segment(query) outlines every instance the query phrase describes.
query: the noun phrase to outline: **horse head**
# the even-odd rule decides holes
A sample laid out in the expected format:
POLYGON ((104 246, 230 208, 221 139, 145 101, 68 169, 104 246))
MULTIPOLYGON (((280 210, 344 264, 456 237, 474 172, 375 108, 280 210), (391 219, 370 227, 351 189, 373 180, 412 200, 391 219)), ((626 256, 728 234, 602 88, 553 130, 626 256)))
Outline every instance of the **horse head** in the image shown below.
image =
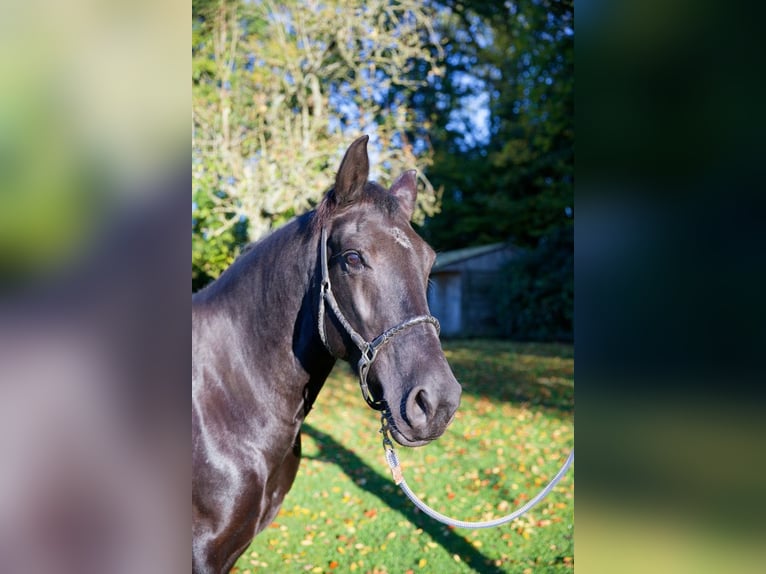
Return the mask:
POLYGON ((393 439, 405 446, 424 445, 442 434, 451 421, 459 404, 461 389, 446 360, 438 336, 438 323, 429 313, 426 293, 429 273, 436 254, 410 225, 417 194, 416 171, 406 171, 387 189, 369 180, 368 137, 364 136, 351 144, 342 161, 334 185, 318 208, 315 221, 321 229, 322 291, 319 308, 319 330, 326 347, 333 356, 350 362, 357 369, 368 404, 385 412, 393 439))

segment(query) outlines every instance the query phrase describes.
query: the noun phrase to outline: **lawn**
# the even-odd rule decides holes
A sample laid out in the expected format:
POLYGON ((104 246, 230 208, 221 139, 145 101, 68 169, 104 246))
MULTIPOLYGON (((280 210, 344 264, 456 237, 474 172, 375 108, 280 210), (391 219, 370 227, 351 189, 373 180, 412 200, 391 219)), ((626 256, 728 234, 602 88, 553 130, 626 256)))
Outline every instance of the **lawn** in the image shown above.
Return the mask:
MULTIPOLYGON (((273 524, 259 535, 237 563, 233 572, 356 572, 361 573, 452 572, 571 572, 574 567, 574 485, 572 469, 546 499, 520 519, 501 527, 482 530, 451 529, 418 512, 392 480, 381 449, 378 415, 364 404, 356 380, 345 365, 338 364, 326 384, 304 426, 302 463, 296 480, 273 524)), ((463 388, 462 402, 454 421, 439 440, 418 449, 397 448, 405 478, 415 493, 438 511, 463 520, 482 520, 506 515, 533 495, 556 473, 573 445, 574 390, 572 345, 530 344, 483 340, 444 342, 445 354, 463 388)))

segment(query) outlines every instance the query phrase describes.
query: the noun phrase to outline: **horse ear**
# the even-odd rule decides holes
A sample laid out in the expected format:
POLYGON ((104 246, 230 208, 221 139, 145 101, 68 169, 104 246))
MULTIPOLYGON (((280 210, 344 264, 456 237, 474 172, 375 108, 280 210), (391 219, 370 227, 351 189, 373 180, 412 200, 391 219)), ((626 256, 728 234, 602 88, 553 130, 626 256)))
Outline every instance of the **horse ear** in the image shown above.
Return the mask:
POLYGON ((345 154, 336 177, 335 188, 335 195, 338 205, 351 203, 359 197, 369 176, 369 162, 367 151, 368 135, 364 135, 353 142, 349 147, 345 154))
POLYGON ((414 212, 415 203, 417 195, 417 187, 416 170, 408 170, 398 177, 391 187, 390 192, 399 199, 399 204, 406 214, 409 220, 414 212))

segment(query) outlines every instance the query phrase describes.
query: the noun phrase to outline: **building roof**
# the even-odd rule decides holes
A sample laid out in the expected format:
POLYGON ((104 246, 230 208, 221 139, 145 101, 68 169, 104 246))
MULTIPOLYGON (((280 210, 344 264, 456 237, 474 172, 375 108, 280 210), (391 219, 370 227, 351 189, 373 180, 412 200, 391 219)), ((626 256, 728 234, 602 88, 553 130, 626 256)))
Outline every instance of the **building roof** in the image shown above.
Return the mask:
POLYGON ((496 251, 507 247, 507 244, 502 242, 482 246, 478 246, 438 253, 431 272, 436 272, 446 267, 459 262, 496 251))

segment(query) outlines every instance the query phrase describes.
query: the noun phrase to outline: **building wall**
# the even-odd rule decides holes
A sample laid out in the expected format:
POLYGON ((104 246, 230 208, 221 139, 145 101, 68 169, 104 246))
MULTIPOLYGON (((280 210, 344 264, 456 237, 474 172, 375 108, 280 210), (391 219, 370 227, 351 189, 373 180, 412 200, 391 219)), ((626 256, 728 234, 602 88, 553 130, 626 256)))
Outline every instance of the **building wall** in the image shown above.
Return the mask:
POLYGON ((496 300, 498 290, 503 288, 500 284, 498 270, 512 258, 514 253, 510 247, 504 247, 495 251, 467 259, 436 269, 431 275, 431 286, 429 290, 429 302, 431 313, 439 319, 442 329, 442 335, 446 337, 501 337, 505 331, 499 321, 496 300))
POLYGON ((463 337, 496 337, 502 334, 501 326, 498 317, 495 291, 497 287, 498 275, 497 271, 468 271, 463 274, 462 279, 463 288, 461 293, 462 313, 463 320, 461 329, 463 337))
POLYGON ((461 277, 459 273, 447 272, 432 275, 428 295, 431 313, 440 321, 442 335, 446 337, 452 337, 460 335, 462 323, 462 302, 461 277))

